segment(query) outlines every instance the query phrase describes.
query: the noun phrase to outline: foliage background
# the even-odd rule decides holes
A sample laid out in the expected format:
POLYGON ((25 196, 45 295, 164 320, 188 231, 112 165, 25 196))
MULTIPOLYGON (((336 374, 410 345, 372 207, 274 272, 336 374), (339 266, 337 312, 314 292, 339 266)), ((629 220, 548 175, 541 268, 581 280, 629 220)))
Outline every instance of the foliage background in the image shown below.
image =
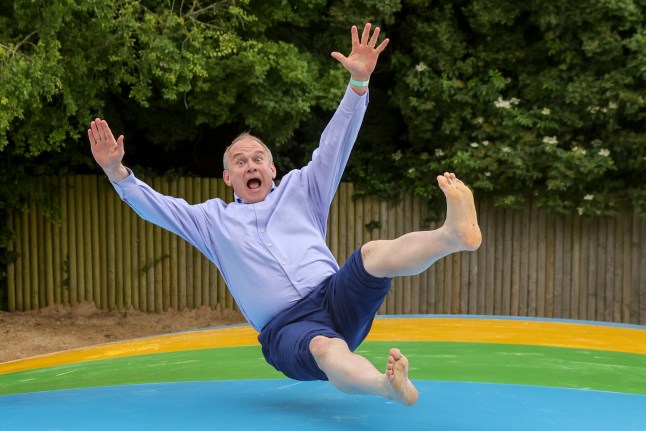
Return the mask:
MULTIPOLYGON (((35 196, 34 185, 43 174, 98 173, 88 150, 86 131, 90 121, 97 116, 107 119, 116 133, 126 135, 126 163, 142 174, 221 176, 221 153, 234 136, 246 129, 263 138, 271 147, 280 173, 305 163, 343 92, 348 76, 329 54, 333 50, 349 52, 349 27, 369 21, 380 26, 391 42, 371 80, 370 107, 344 180, 354 181, 358 192, 393 199, 403 190, 412 190, 434 204, 439 196, 433 181, 438 172, 455 171, 481 196, 490 196, 498 205, 521 206, 529 197, 554 211, 576 210, 583 215, 611 214, 619 205, 631 204, 646 215, 646 155, 645 110, 646 53, 645 0, 525 0, 460 0, 444 1, 412 0, 210 0, 17 0, 0 2, 0 217, 35 196)), ((11 233, 1 230, 0 247, 11 233)), ((3 261, 13 258, 0 248, 3 261)))

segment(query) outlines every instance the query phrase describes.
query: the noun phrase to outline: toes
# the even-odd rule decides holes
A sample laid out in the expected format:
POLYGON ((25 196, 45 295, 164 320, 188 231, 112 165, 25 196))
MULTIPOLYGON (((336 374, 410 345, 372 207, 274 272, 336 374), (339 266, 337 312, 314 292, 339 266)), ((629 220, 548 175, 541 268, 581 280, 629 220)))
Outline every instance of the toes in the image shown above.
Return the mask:
POLYGON ((395 360, 399 360, 400 359, 402 355, 400 350, 396 348, 391 348, 390 351, 390 356, 394 358, 395 360))
POLYGON ((452 181, 451 174, 449 172, 445 172, 443 175, 449 185, 450 185, 452 181))
POLYGON ((390 382, 394 381, 396 367, 398 367, 398 364, 402 357, 400 350, 395 348, 391 348, 387 363, 386 374, 390 382))
POLYGON ((446 172, 442 175, 438 175, 437 178, 438 183, 441 188, 446 188, 447 186, 462 185, 463 185, 463 182, 453 173, 446 172))

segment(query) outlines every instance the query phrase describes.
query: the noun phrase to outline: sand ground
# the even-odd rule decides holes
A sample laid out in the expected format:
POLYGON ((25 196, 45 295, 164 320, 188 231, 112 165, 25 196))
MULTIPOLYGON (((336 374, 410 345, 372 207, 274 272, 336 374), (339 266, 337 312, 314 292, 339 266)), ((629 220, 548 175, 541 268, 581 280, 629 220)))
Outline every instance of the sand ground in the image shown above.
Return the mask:
POLYGON ((56 305, 33 311, 9 313, 0 311, 0 363, 59 351, 151 335, 158 335, 186 330, 197 329, 245 322, 240 312, 228 310, 214 310, 207 307, 193 310, 171 311, 158 314, 149 314, 133 310, 114 312, 99 310, 89 301, 73 306, 56 305))

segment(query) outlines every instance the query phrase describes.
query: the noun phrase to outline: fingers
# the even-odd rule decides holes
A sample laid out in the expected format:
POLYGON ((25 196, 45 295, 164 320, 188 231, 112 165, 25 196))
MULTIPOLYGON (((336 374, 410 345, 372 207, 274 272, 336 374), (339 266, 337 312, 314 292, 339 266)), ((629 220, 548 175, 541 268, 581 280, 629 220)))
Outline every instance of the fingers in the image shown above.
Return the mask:
POLYGON ((376 27, 372 35, 369 40, 368 45, 369 46, 375 49, 378 55, 379 54, 385 49, 389 42, 388 38, 385 39, 377 46, 378 39, 381 31, 379 27, 376 27))
POLYGON ((89 140, 92 145, 96 144, 96 140, 94 138, 94 134, 91 128, 87 130, 89 140))
POLYGON ((361 39, 361 44, 364 45, 368 44, 369 37, 370 35, 371 25, 370 23, 366 23, 366 24, 364 27, 364 28, 361 39))
POLYGON ((107 121, 97 118, 91 122, 90 129, 88 129, 88 137, 92 143, 97 143, 104 140, 114 140, 112 133, 107 121))
POLYGON ((101 129, 102 129, 101 124, 102 119, 96 118, 96 119, 92 121, 90 125, 90 129, 88 129, 88 135, 92 143, 97 143, 101 140, 105 138, 102 136, 101 129))
POLYGON ((332 52, 331 55, 334 58, 338 61, 343 65, 345 66, 345 62, 348 60, 346 56, 339 52, 332 52))
POLYGON ((98 130, 99 128, 99 134, 102 140, 105 139, 114 139, 114 138, 106 120, 99 120, 99 125, 98 130))
POLYGON ((368 42, 368 45, 372 47, 375 47, 378 40, 378 37, 380 33, 380 28, 378 27, 376 27, 373 33, 368 42))
POLYGON ((351 26, 351 31, 352 51, 354 51, 358 48, 360 43, 359 41, 358 34, 358 30, 356 26, 351 26))
POLYGON ((99 139, 99 136, 97 127, 96 122, 99 119, 92 121, 90 125, 90 129, 88 129, 88 136, 91 142, 91 143, 95 144, 99 139))
POLYGON ((388 44, 389 40, 385 39, 379 46, 376 46, 381 31, 380 27, 375 27, 374 31, 370 34, 372 27, 371 23, 366 23, 362 32, 361 39, 359 39, 358 30, 356 26, 351 26, 352 51, 355 51, 362 46, 369 46, 375 49, 380 53, 388 44))
POLYGON ((389 39, 387 38, 383 40, 380 45, 375 48, 375 51, 379 54, 386 48, 389 43, 389 39))
POLYGON ((375 27, 371 37, 370 34, 371 24, 367 23, 365 27, 362 35, 361 44, 374 48, 377 52, 378 55, 385 49, 389 42, 388 38, 384 39, 377 47, 377 44, 381 30, 380 27, 375 27))
POLYGON ((367 81, 374 70, 380 53, 389 45, 389 39, 385 39, 377 46, 375 46, 379 39, 381 31, 379 27, 372 27, 372 24, 366 23, 360 37, 356 26, 351 26, 352 46, 352 50, 348 56, 336 51, 331 53, 332 57, 342 64, 345 69, 350 72, 354 79, 363 81, 367 81))

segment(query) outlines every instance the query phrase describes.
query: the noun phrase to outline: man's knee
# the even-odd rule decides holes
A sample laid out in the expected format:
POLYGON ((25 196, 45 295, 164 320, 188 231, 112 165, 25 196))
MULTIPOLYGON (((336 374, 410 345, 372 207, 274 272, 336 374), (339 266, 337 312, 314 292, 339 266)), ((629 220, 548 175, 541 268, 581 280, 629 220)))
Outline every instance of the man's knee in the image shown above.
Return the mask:
POLYGON ((374 240, 366 243, 361 247, 361 256, 365 270, 370 274, 377 277, 384 277, 388 275, 383 272, 383 263, 379 253, 387 241, 385 240, 374 240))
POLYGON ((314 337, 310 342, 310 350, 316 361, 319 364, 332 354, 337 349, 349 349, 346 342, 339 338, 332 338, 320 335, 314 337))
POLYGON ((374 240, 366 243, 362 245, 361 250, 361 256, 364 263, 365 264, 366 259, 370 259, 372 254, 378 249, 380 240, 374 240))

